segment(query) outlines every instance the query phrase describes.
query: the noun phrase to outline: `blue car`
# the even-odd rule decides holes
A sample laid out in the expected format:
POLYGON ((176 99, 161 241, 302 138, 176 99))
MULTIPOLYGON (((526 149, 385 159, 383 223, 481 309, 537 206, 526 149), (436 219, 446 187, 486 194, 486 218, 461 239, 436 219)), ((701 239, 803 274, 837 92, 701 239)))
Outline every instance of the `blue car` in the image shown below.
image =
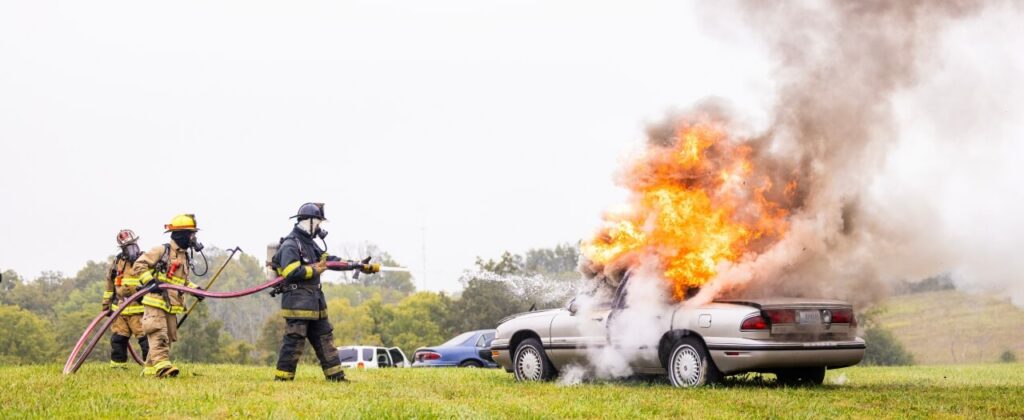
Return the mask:
POLYGON ((496 368, 497 364, 491 359, 490 346, 495 336, 495 329, 465 332, 438 346, 420 348, 415 351, 413 367, 472 367, 479 368, 483 367, 496 368))

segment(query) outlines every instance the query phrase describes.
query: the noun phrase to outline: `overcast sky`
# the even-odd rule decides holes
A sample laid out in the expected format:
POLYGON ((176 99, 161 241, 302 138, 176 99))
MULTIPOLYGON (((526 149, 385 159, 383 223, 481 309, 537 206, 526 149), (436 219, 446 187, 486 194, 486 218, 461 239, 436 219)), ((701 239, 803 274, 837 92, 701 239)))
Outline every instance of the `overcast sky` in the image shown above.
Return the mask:
POLYGON ((30 278, 47 269, 73 274, 88 260, 102 259, 116 251, 114 237, 119 228, 134 228, 145 248, 167 241, 162 228, 175 213, 197 213, 203 243, 224 248, 238 246, 263 260, 266 245, 291 230, 289 218, 304 201, 325 201, 332 250, 364 241, 374 242, 414 270, 418 288, 458 290, 458 277, 477 257, 577 241, 593 232, 604 209, 625 195, 612 182, 621 157, 642 140, 644 124, 709 95, 725 97, 754 118, 762 118, 772 94, 770 61, 748 32, 726 24, 706 25, 688 1, 382 1, 303 2, 90 2, 12 1, 0 3, 0 249, 0 269, 13 269, 30 278))

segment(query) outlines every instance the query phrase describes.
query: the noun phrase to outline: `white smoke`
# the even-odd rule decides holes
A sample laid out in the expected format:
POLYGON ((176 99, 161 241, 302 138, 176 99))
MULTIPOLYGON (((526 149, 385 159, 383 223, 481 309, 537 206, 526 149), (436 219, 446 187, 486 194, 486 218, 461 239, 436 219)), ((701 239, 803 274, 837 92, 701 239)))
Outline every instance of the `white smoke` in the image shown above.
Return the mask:
POLYGON ((626 296, 624 309, 608 311, 613 297, 608 288, 598 288, 594 294, 582 294, 577 297, 577 316, 580 320, 581 334, 590 337, 608 337, 610 344, 603 346, 591 346, 587 348, 587 360, 591 363, 586 373, 602 379, 628 377, 635 373, 631 365, 638 362, 647 362, 657 366, 657 351, 660 339, 665 332, 665 326, 673 309, 670 293, 660 275, 658 264, 653 259, 643 262, 630 273, 625 289, 626 296), (600 317, 601 322, 590 322, 600 317))

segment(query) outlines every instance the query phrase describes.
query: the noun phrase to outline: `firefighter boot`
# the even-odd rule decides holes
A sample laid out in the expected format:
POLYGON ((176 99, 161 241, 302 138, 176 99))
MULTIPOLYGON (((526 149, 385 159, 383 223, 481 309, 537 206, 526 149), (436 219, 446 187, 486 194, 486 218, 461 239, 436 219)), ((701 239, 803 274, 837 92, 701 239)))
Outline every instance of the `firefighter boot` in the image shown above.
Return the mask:
POLYGON ((158 363, 154 366, 155 372, 155 377, 161 378, 176 377, 181 372, 168 361, 163 361, 158 363))
POLYGON ((127 352, 129 343, 129 337, 121 334, 112 334, 110 342, 111 344, 111 356, 110 367, 117 369, 127 369, 127 360, 128 356, 127 352))

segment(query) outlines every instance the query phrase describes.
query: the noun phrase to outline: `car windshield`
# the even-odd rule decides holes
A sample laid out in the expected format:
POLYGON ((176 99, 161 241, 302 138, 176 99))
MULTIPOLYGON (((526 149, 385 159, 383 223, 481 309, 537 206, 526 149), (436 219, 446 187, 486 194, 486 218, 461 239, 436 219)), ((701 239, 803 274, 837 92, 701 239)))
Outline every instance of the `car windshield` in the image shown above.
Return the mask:
POLYGON ((339 349, 339 355, 341 362, 351 362, 356 361, 357 355, 357 350, 350 348, 339 349))
POLYGON ((467 332, 457 336, 442 344, 438 347, 446 347, 459 346, 463 344, 469 340, 474 334, 474 332, 467 332))

